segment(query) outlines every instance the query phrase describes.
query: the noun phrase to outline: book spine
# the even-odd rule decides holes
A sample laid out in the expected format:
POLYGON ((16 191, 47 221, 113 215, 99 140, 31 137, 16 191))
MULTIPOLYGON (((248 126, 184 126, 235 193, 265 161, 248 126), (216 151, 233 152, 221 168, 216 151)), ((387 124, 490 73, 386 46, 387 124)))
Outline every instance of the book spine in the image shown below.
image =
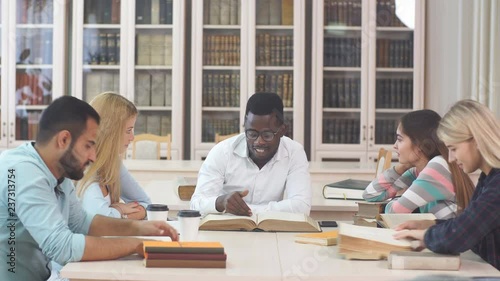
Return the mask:
POLYGON ((226 260, 228 256, 224 253, 225 254, 181 254, 175 253, 171 254, 167 253, 152 253, 146 252, 145 255, 146 258, 151 260, 155 259, 172 260, 226 260))

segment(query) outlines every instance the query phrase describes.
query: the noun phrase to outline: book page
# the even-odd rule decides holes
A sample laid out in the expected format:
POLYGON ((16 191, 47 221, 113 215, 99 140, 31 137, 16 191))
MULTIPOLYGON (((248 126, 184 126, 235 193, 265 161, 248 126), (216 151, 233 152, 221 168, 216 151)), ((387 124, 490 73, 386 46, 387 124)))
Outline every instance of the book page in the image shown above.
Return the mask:
POLYGON ((257 219, 256 221, 257 225, 266 220, 273 219, 271 220, 290 221, 299 222, 303 222, 307 221, 305 215, 300 213, 277 212, 276 212, 265 212, 257 215, 257 219))
POLYGON ((420 214, 380 214, 380 216, 383 221, 387 227, 392 229, 398 225, 407 221, 414 220, 435 220, 436 218, 434 214, 430 213, 422 213, 420 214))
POLYGON ((239 216, 228 214, 208 214, 201 220, 200 225, 200 230, 252 230, 257 227, 256 220, 255 216, 250 217, 244 216, 239 216))
POLYGON ((397 231, 390 229, 367 227, 359 226, 343 223, 339 223, 339 235, 343 235, 362 239, 374 241, 397 246, 407 247, 411 247, 411 241, 406 239, 396 240, 393 236, 397 231))

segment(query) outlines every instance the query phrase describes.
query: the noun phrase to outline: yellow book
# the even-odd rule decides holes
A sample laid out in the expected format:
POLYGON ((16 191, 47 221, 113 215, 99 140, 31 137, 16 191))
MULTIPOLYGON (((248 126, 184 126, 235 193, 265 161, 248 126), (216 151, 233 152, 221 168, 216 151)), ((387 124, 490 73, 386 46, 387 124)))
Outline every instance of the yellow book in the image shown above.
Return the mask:
POLYGON ((295 242, 300 243, 308 244, 312 244, 326 246, 336 245, 337 243, 338 234, 338 230, 332 230, 334 231, 330 231, 318 233, 303 234, 299 234, 295 236, 295 242))
POLYGON ((178 177, 177 180, 177 185, 178 185, 177 189, 177 193, 180 199, 184 201, 189 201, 191 198, 195 190, 197 182, 197 177, 178 177))
POLYGON ((187 253, 210 254, 224 254, 224 248, 220 242, 189 242, 167 241, 143 241, 143 248, 145 253, 187 253))

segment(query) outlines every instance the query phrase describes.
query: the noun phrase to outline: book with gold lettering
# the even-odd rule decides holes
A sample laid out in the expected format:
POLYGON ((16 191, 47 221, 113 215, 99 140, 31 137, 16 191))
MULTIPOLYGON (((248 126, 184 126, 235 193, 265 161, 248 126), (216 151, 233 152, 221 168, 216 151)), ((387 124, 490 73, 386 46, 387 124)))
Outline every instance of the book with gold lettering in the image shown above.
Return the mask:
POLYGON ((304 214, 281 212, 263 212, 251 217, 243 216, 238 216, 227 214, 209 214, 202 219, 200 223, 200 230, 234 230, 251 231, 302 232, 321 232, 321 229, 317 221, 304 214))

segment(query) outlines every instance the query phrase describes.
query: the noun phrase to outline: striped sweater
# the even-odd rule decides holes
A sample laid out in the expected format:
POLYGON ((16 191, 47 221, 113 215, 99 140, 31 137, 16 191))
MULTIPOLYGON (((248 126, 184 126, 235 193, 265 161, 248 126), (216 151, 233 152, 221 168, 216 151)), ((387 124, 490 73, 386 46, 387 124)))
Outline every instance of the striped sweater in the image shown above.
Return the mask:
POLYGON ((365 200, 374 202, 387 200, 395 197, 398 191, 406 189, 402 196, 391 201, 386 205, 385 213, 410 213, 419 208, 420 213, 433 213, 439 219, 447 219, 456 217, 457 213, 457 209, 455 193, 455 189, 452 183, 452 176, 447 161, 441 156, 437 156, 430 160, 424 169, 418 175, 415 167, 411 168, 401 175, 398 174, 393 167, 389 168, 372 181, 369 186, 365 189, 363 196, 365 200))

